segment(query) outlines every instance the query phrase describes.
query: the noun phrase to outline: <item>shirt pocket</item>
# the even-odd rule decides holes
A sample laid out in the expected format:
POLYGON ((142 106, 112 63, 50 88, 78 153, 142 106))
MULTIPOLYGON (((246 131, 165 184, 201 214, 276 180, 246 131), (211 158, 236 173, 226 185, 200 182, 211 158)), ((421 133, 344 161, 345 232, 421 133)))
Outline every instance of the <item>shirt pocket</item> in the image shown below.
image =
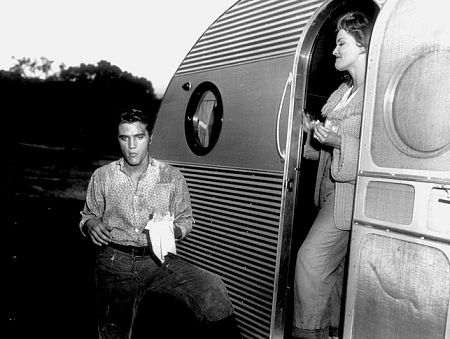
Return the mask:
POLYGON ((152 196, 152 200, 153 214, 158 214, 156 215, 164 216, 171 212, 170 209, 171 197, 171 193, 173 189, 173 184, 156 184, 153 191, 152 196))

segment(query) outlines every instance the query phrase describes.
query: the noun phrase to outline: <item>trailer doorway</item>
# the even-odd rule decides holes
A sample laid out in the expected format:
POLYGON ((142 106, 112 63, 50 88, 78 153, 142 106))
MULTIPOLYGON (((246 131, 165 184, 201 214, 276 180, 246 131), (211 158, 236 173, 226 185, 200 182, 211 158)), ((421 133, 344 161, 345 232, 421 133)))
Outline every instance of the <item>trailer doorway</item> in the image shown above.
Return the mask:
MULTIPOLYGON (((340 84, 345 81, 345 72, 339 72, 334 68, 335 57, 332 53, 336 45, 336 24, 340 16, 350 11, 358 10, 363 12, 374 20, 379 12, 379 6, 371 0, 354 1, 334 1, 330 2, 320 9, 312 19, 304 34, 299 55, 297 69, 296 96, 294 109, 299 115, 302 111, 311 115, 313 119, 321 119, 321 109, 333 91, 337 89, 340 84)), ((297 251, 307 234, 317 213, 314 206, 314 190, 318 160, 308 159, 302 150, 306 140, 306 133, 301 133, 302 141, 298 156, 299 162, 299 179, 297 183, 297 199, 294 222, 294 231, 293 252, 294 258, 297 251)))
MULTIPOLYGON (((302 36, 297 53, 296 64, 296 76, 294 110, 294 114, 308 113, 315 119, 321 120, 321 110, 331 93, 338 88, 341 83, 345 81, 345 74, 336 70, 334 66, 335 57, 332 53, 335 47, 336 31, 336 24, 340 16, 348 12, 357 10, 363 12, 369 17, 375 19, 379 11, 379 7, 373 0, 358 0, 340 1, 336 0, 325 3, 310 20, 302 36)), ((307 134, 302 132, 302 128, 297 126, 300 140, 297 161, 296 199, 292 237, 291 257, 289 275, 289 292, 291 296, 288 304, 285 333, 291 333, 292 326, 293 289, 296 257, 299 249, 315 219, 317 212, 314 202, 314 191, 317 172, 318 160, 308 157, 303 151, 303 146, 306 142, 307 134)), ((302 119, 297 119, 300 124, 302 119)))

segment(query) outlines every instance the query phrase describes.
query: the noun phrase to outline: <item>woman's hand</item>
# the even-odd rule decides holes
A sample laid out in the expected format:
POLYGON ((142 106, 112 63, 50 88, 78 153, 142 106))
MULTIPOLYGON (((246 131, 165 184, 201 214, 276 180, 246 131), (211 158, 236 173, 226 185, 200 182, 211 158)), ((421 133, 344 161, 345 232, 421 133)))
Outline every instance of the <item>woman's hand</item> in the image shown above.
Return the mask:
POLYGON ((304 112, 302 112, 302 124, 303 130, 304 132, 308 132, 314 128, 314 126, 318 124, 320 122, 316 120, 311 120, 310 114, 308 114, 304 112))
POLYGON ((328 146, 332 146, 334 148, 340 149, 341 147, 341 136, 339 135, 331 129, 324 126, 323 124, 319 123, 314 126, 314 138, 321 143, 328 146))

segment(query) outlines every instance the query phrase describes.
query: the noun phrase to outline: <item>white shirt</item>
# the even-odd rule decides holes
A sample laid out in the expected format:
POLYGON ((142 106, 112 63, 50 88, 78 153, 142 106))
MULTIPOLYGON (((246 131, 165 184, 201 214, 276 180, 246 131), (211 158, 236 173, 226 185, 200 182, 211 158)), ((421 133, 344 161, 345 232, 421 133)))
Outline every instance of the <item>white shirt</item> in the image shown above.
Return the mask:
POLYGON ((333 110, 341 109, 342 108, 348 104, 355 95, 359 89, 359 88, 354 92, 351 95, 351 92, 353 88, 353 86, 346 91, 341 100, 336 106, 333 110))

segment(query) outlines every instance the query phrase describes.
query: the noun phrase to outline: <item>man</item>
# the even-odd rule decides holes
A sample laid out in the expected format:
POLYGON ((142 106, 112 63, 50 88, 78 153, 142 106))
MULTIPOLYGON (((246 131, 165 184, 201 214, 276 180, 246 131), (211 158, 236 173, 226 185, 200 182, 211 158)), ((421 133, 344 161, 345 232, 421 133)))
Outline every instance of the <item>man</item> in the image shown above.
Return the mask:
MULTIPOLYGON (((131 338, 134 321, 139 303, 145 293, 153 292, 167 294, 183 302, 193 313, 196 319, 207 328, 220 328, 220 332, 231 331, 237 335, 232 306, 228 298, 225 286, 218 276, 189 264, 174 254, 175 249, 153 251, 153 236, 158 236, 158 232, 151 232, 157 226, 167 234, 168 227, 176 240, 184 238, 192 229, 192 213, 189 194, 185 180, 179 170, 150 156, 151 133, 147 116, 138 110, 133 109, 122 114, 118 126, 118 139, 123 158, 98 168, 93 174, 88 187, 85 205, 81 213, 80 227, 84 235, 88 235, 94 244, 100 246, 96 262, 96 270, 95 274, 97 294, 98 328, 100 338, 131 338), (216 324, 227 324, 226 329, 216 324)), ((152 324, 149 318, 149 328, 159 324, 152 324)), ((155 309, 161 306, 152 305, 155 309)))

